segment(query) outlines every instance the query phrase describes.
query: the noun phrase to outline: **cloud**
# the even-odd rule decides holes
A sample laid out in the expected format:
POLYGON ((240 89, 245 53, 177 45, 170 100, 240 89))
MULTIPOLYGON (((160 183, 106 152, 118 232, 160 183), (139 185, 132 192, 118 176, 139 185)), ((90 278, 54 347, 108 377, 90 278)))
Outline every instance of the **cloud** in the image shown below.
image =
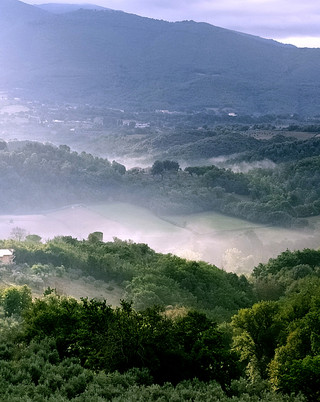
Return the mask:
POLYGON ((286 37, 281 39, 281 42, 287 44, 293 44, 298 47, 318 48, 320 48, 320 36, 318 37, 314 37, 303 36, 299 37, 286 37))

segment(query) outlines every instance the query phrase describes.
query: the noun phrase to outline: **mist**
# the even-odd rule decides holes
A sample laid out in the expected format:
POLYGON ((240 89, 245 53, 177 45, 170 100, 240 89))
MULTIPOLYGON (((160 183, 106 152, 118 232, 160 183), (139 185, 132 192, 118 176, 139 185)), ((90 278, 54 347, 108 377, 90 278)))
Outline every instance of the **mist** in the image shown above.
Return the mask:
POLYGON ((266 159, 258 161, 250 162, 248 162, 244 161, 239 163, 233 164, 235 163, 227 164, 224 166, 230 169, 235 173, 247 173, 251 170, 256 169, 272 169, 276 168, 277 165, 273 162, 267 159, 266 159))
POLYGON ((98 231, 104 232, 104 241, 112 241, 115 237, 124 240, 131 240, 138 243, 145 243, 158 252, 174 254, 187 259, 196 260, 203 260, 226 270, 238 273, 249 273, 255 265, 276 256, 287 248, 291 250, 319 246, 320 221, 313 220, 314 229, 300 231, 258 225, 238 219, 211 212, 177 216, 157 216, 148 210, 125 203, 107 203, 90 205, 74 205, 44 214, 22 215, 0 215, 0 238, 9 238, 12 234, 12 230, 17 227, 23 228, 26 234, 36 234, 42 237, 42 241, 63 235, 75 237, 79 239, 86 239, 91 232, 98 231))

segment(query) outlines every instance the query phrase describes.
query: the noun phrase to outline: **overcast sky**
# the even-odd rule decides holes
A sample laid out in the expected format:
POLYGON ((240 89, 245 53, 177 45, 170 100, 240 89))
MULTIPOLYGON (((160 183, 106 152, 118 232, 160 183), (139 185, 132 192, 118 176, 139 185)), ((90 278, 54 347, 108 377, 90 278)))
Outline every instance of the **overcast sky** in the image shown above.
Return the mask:
POLYGON ((89 3, 153 18, 172 21, 185 20, 203 21, 218 26, 277 40, 287 43, 291 43, 297 46, 320 47, 320 0, 64 0, 23 0, 28 4, 54 3, 89 3))

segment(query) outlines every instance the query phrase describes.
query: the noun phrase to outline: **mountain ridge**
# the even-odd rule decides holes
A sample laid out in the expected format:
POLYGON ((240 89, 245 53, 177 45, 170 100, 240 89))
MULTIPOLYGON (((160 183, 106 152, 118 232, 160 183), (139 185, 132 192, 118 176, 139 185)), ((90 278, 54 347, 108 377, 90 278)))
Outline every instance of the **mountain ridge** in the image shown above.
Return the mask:
MULTIPOLYGON (((226 109, 241 114, 295 113, 304 114, 317 114, 320 106, 319 96, 320 82, 318 71, 320 63, 320 49, 300 49, 270 40, 194 21, 170 22, 142 17, 113 10, 79 10, 62 14, 54 14, 15 0, 4 0, 1 6, 12 21, 19 16, 18 22, 0 34, 0 88, 12 90, 17 87, 22 88, 19 93, 26 97, 49 101, 87 103, 137 110, 167 109, 174 110, 189 110, 209 108, 226 109)), ((0 22, 5 23, 2 12, 0 22)))
POLYGON ((80 9, 95 10, 110 10, 108 8, 92 4, 86 3, 73 4, 67 3, 46 3, 42 4, 36 6, 43 10, 53 13, 57 14, 61 14, 76 11, 80 9))

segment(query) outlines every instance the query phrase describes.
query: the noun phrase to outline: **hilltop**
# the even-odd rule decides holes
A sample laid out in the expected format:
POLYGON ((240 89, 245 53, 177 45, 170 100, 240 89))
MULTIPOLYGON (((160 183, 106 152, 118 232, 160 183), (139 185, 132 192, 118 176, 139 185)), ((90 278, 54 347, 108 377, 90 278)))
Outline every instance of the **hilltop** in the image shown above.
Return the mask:
POLYGON ((58 14, 76 11, 80 9, 97 10, 106 10, 107 8, 91 4, 83 4, 53 3, 47 3, 45 4, 37 5, 37 7, 52 13, 58 14))

